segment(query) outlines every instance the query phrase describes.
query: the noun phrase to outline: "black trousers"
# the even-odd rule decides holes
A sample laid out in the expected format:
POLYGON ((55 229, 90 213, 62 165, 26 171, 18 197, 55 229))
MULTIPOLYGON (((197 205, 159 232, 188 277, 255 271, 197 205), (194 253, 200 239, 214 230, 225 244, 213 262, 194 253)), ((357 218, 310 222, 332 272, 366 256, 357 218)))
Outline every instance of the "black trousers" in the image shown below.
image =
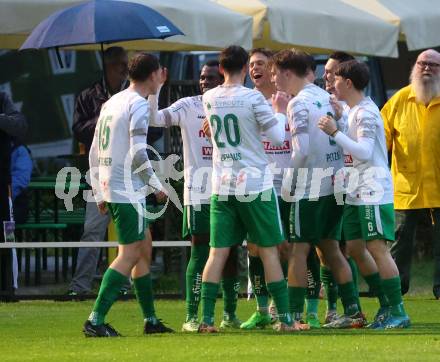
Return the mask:
POLYGON ((398 267, 402 286, 402 294, 404 294, 409 290, 410 282, 410 275, 417 223, 420 217, 424 216, 429 212, 433 225, 433 236, 432 240, 433 244, 434 268, 433 287, 440 286, 440 208, 434 208, 431 209, 396 210, 396 223, 395 225, 396 239, 391 248, 391 253, 398 267))
MULTIPOLYGON (((12 249, 0 249, 0 300, 7 301, 13 296, 13 286, 12 263, 12 249)), ((7 187, 2 187, 0 190, 0 242, 4 242, 3 220, 9 220, 9 209, 7 187)))

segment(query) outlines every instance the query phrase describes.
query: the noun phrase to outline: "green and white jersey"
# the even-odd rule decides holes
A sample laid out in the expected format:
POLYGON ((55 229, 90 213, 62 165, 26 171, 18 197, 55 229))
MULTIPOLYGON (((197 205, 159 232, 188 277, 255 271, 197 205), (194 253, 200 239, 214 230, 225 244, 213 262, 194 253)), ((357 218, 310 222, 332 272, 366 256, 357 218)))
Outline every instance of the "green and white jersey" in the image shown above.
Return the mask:
MULTIPOLYGON (((268 159, 269 164, 275 164, 275 167, 281 171, 273 173, 273 185, 277 194, 277 195, 281 195, 281 190, 284 172, 285 169, 290 167, 291 156, 292 152, 291 138, 289 124, 286 118, 285 127, 285 135, 283 143, 281 146, 274 146, 270 140, 266 136, 263 131, 262 136, 264 149, 268 159)), ((267 99, 267 101, 271 106, 271 99, 267 99)))
POLYGON ((277 134, 281 135, 285 117, 278 117, 284 119, 282 124, 274 114, 271 107, 260 92, 240 85, 221 85, 206 92, 203 96, 203 104, 206 116, 209 121, 213 142, 213 181, 212 190, 213 194, 224 195, 243 195, 259 193, 273 187, 272 175, 268 167, 268 160, 264 150, 261 136, 261 132, 268 132, 273 127, 279 127, 277 134))
POLYGON ((97 123, 89 157, 90 164, 93 169, 91 178, 93 190, 97 201, 105 201, 115 203, 131 203, 135 200, 140 203, 144 201, 146 192, 140 190, 148 184, 158 191, 162 189, 161 184, 150 165, 146 150, 146 141, 148 126, 149 105, 147 101, 132 89, 128 88, 111 97, 103 106, 97 123), (138 169, 143 166, 143 170, 138 169))
POLYGON ((165 127, 176 126, 180 127, 181 131, 183 146, 184 170, 184 205, 209 204, 211 192, 212 158, 213 148, 209 138, 204 133, 202 126, 205 116, 202 101, 202 96, 187 97, 180 99, 167 108, 159 111, 155 117, 151 117, 151 126, 165 127))
MULTIPOLYGON (((327 196, 334 193, 334 177, 337 171, 343 167, 342 150, 331 137, 318 128, 319 119, 329 113, 333 114, 333 109, 329 101, 331 95, 314 84, 307 84, 289 103, 287 109, 287 115, 292 136, 300 136, 303 134, 308 136, 308 147, 307 154, 303 163, 300 167, 303 171, 307 171, 307 180, 304 185, 299 185, 303 191, 298 199, 306 199, 310 196, 315 197, 327 196)), ((302 179, 300 173, 298 179, 302 179)), ((296 153, 293 153, 293 159, 296 153)), ((298 185, 294 185, 298 189, 298 185)))
POLYGON ((367 138, 374 140, 373 152, 371 158, 365 162, 357 159, 346 151, 345 163, 345 167, 353 167, 359 172, 359 181, 356 188, 352 191, 347 193, 346 199, 346 203, 354 205, 389 204, 393 203, 393 188, 391 174, 389 170, 386 142, 383 121, 381 117, 379 109, 370 97, 365 97, 363 100, 349 111, 347 130, 346 135, 356 142, 360 137, 367 138), (383 196, 378 200, 378 194, 383 192, 383 196))

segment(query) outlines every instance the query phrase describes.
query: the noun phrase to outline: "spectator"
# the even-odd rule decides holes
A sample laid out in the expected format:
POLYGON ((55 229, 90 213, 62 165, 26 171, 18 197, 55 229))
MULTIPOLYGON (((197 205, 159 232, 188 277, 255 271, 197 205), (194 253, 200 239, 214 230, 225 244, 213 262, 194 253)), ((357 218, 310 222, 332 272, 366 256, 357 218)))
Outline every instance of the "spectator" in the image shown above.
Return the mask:
MULTIPOLYGON (((10 168, 11 154, 11 142, 13 137, 23 138, 27 128, 27 124, 24 117, 15 107, 10 97, 5 92, 0 92, 0 242, 4 242, 3 222, 11 219, 8 197, 9 197, 9 190, 11 182, 10 168)), ((7 293, 11 293, 12 289, 12 249, 0 249, 0 294, 7 293)))
POLYGON ((16 224, 20 224, 26 222, 28 213, 29 195, 28 197, 27 188, 30 182, 33 166, 30 150, 23 144, 16 140, 13 140, 11 148, 12 149, 11 156, 11 173, 12 189, 13 211, 16 224))
POLYGON ((438 125, 440 118, 440 53, 430 48, 419 55, 410 75, 410 84, 397 92, 385 105, 382 110, 382 116, 384 120, 388 150, 392 152, 392 163, 391 168, 393 179, 395 197, 396 221, 396 240, 390 249, 398 267, 401 279, 403 295, 408 291, 410 283, 410 272, 417 221, 422 214, 430 213, 433 225, 433 245, 435 269, 434 274, 433 293, 436 298, 440 299, 440 164, 438 158, 440 151, 440 129, 438 125))

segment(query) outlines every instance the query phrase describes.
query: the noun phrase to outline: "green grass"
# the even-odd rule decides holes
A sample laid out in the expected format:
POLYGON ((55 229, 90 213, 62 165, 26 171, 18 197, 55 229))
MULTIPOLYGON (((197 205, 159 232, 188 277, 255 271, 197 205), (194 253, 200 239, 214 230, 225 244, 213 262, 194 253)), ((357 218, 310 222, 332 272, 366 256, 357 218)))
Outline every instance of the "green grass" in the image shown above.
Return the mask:
MULTIPOLYGON (((81 332, 82 324, 87 317, 92 306, 92 302, 22 302, 10 304, 0 304, 0 361, 57 360, 155 361, 159 360, 174 361, 228 361, 232 360, 249 361, 287 361, 302 360, 321 361, 325 360, 342 361, 376 361, 439 360, 440 350, 440 323, 439 316, 440 302, 434 300, 429 296, 423 297, 419 296, 406 298, 406 307, 414 325, 408 330, 382 331, 354 330, 338 331, 317 330, 291 335, 278 335, 270 329, 251 332, 236 331, 221 333, 217 335, 191 335, 180 333, 165 335, 143 336, 141 319, 139 307, 135 301, 117 302, 107 318, 125 337, 112 339, 86 339, 81 332)), ((184 303, 180 301, 156 301, 156 308, 159 316, 165 320, 174 330, 179 330, 184 317, 184 303)), ((239 300, 238 316, 243 320, 251 314, 255 305, 253 301, 239 300)), ((373 316, 377 307, 374 299, 362 299, 367 316, 373 316)), ((219 300, 216 316, 220 317, 222 304, 219 300)), ((320 303, 320 313, 324 312, 324 303, 320 303)))

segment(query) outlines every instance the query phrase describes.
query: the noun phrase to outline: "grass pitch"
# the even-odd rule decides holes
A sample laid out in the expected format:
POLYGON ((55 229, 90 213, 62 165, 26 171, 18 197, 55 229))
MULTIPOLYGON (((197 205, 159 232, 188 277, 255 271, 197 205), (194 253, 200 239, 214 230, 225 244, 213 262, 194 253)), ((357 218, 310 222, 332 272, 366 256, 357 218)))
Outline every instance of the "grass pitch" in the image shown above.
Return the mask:
MULTIPOLYGON (((23 302, 8 304, 0 304, 0 361, 50 360, 137 361, 261 361, 310 361, 368 361, 427 361, 432 360, 439 361, 440 351, 440 303, 427 296, 405 298, 406 307, 413 324, 411 329, 388 331, 350 330, 329 331, 317 330, 287 335, 276 334, 269 328, 251 332, 233 331, 212 335, 185 334, 180 332, 185 313, 183 301, 156 301, 157 315, 178 332, 171 335, 143 336, 141 313, 136 301, 117 302, 106 319, 125 337, 109 339, 86 339, 81 332, 82 325, 91 310, 92 302, 23 302)), ((238 315, 243 321, 254 312, 255 301, 239 300, 238 315)), ((370 320, 378 307, 375 300, 363 298, 362 305, 370 320)), ((219 299, 216 313, 219 324, 222 304, 219 299)), ((325 303, 320 304, 320 316, 322 321, 325 303)))

